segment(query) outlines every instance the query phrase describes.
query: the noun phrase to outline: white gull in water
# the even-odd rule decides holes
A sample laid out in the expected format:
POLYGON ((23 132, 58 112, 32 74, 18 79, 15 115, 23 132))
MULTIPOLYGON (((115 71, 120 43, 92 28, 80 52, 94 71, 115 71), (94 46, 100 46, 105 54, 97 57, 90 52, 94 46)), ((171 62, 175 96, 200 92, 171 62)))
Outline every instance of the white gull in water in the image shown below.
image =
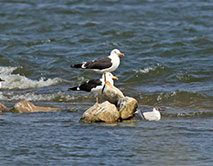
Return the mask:
MULTIPOLYGON (((104 73, 100 79, 98 79, 88 80, 88 81, 83 83, 78 86, 77 86, 70 88, 69 89, 69 90, 78 91, 82 91, 91 92, 95 93, 99 95, 102 93, 103 88, 105 84, 105 78, 104 74, 106 74, 106 83, 109 84, 114 85, 114 83, 113 79, 117 79, 115 80, 119 79, 111 74, 113 73, 107 72, 105 73, 104 73)), ((97 101, 97 98, 96 99, 97 101)))
POLYGON ((139 110, 138 109, 135 113, 140 116, 140 118, 144 119, 142 120, 155 121, 159 121, 161 118, 160 110, 161 111, 165 110, 159 107, 155 107, 154 106, 153 111, 149 112, 142 112, 139 110))
POLYGON ((110 54, 109 56, 97 59, 90 62, 84 62, 80 64, 75 64, 71 65, 72 68, 76 68, 89 69, 103 73, 108 72, 112 72, 116 70, 120 64, 120 60, 119 55, 124 56, 124 53, 122 53, 117 49, 113 49, 110 54))

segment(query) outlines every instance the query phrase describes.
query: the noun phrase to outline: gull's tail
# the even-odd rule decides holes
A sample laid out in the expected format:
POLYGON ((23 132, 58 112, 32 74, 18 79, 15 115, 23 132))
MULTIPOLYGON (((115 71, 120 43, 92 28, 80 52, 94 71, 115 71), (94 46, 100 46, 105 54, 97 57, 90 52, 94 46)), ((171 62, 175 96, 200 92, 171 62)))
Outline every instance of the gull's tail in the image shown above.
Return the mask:
POLYGON ((84 68, 82 66, 84 65, 82 64, 71 64, 71 68, 84 68))
POLYGON ((74 91, 78 91, 79 89, 79 87, 71 87, 73 88, 69 88, 68 91, 72 91, 70 90, 74 91))

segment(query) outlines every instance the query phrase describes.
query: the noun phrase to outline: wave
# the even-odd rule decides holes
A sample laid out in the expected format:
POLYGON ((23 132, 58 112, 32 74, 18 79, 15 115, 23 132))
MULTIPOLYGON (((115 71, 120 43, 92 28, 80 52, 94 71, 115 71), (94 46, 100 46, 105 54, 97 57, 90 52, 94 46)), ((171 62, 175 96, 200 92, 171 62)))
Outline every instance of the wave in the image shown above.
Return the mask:
POLYGON ((55 93, 39 94, 35 92, 27 92, 19 93, 21 92, 16 92, 10 91, 12 92, 8 92, 4 91, 6 92, 0 92, 0 100, 9 101, 17 101, 21 100, 36 101, 43 101, 60 102, 68 102, 72 101, 73 103, 76 102, 93 102, 95 101, 95 97, 92 95, 88 93, 85 96, 85 92, 83 95, 75 93, 73 94, 67 94, 66 92, 60 91, 59 91, 55 93))
POLYGON ((190 74, 185 73, 187 74, 177 75, 176 76, 177 80, 179 80, 179 81, 188 83, 193 82, 200 82, 206 79, 207 78, 201 77, 197 77, 190 74))
POLYGON ((148 105, 152 105, 159 104, 172 107, 185 108, 203 109, 211 110, 212 107, 213 109, 213 102, 212 104, 213 98, 213 96, 212 96, 198 92, 194 92, 182 91, 176 90, 176 91, 165 93, 158 93, 145 95, 141 95, 139 96, 141 103, 141 104, 148 105))
POLYGON ((26 77, 19 74, 13 74, 13 72, 19 67, 12 67, 8 66, 10 67, 0 67, 0 78, 1 78, 6 81, 2 84, 2 89, 31 89, 38 88, 55 85, 63 81, 62 79, 58 78, 48 79, 44 79, 46 78, 42 77, 38 80, 32 80, 26 77))
POLYGON ((164 66, 159 64, 155 64, 157 65, 151 67, 151 66, 140 69, 135 72, 137 73, 147 73, 154 72, 158 72, 168 69, 164 66))
POLYGON ((171 117, 186 118, 190 118, 195 117, 202 118, 213 117, 213 112, 199 111, 198 112, 194 112, 184 113, 178 113, 171 116, 171 114, 164 114, 165 117, 171 117))
POLYGON ((163 112, 161 112, 162 117, 167 118, 208 118, 213 117, 213 113, 210 109, 210 111, 206 110, 186 110, 185 108, 184 112, 181 110, 172 108, 168 108, 163 112), (172 113, 171 111, 172 109, 172 113))
POLYGON ((148 73, 152 71, 155 71, 159 69, 164 69, 164 66, 156 65, 158 66, 152 67, 148 67, 141 69, 140 69, 135 73, 148 73))
POLYGON ((13 92, 4 93, 6 92, 0 94, 0 99, 3 100, 11 101, 16 100, 20 100, 37 101, 59 101, 64 100, 62 101, 68 100, 72 100, 76 98, 77 97, 71 96, 64 96, 66 95, 62 92, 59 92, 51 94, 39 94, 34 92, 30 92, 22 94, 18 94, 13 92))
POLYGON ((125 72, 123 75, 124 75, 125 79, 124 78, 125 83, 130 83, 135 82, 136 84, 140 82, 145 82, 143 81, 149 80, 150 82, 150 80, 154 81, 159 78, 160 79, 166 79, 167 77, 171 77, 173 76, 172 69, 163 65, 157 63, 157 64, 142 68, 132 71, 125 72))

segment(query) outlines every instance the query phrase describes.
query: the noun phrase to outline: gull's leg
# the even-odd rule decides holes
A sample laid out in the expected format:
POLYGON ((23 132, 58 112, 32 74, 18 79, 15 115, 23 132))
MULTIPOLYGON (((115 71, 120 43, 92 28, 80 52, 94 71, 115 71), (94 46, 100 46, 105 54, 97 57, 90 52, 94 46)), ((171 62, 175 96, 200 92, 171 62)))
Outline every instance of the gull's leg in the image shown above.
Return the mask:
POLYGON ((106 73, 104 73, 104 81, 106 84, 106 73))

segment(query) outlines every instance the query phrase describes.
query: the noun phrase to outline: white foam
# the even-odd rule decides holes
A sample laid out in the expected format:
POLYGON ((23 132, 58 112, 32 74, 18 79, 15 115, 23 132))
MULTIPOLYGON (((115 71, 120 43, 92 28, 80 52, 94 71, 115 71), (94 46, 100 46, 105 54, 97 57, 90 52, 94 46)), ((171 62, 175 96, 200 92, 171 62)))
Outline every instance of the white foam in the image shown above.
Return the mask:
POLYGON ((15 100, 20 100, 37 101, 51 101, 55 100, 62 101, 71 101, 77 99, 78 99, 79 96, 76 96, 68 95, 63 92, 59 91, 60 92, 49 94, 39 94, 34 92, 30 92, 22 94, 18 94, 14 92, 3 92, 5 93, 0 92, 0 100, 12 101, 15 100))
POLYGON ((164 66, 163 66, 159 64, 155 65, 157 66, 151 67, 150 66, 142 69, 140 69, 136 72, 143 73, 149 73, 151 71, 156 71, 154 70, 161 68, 159 69, 164 69, 164 66))
POLYGON ((10 75, 13 71, 17 69, 17 67, 9 67, 11 66, 7 67, 1 67, 0 65, 0 74, 3 75, 10 75))
POLYGON ((147 68, 141 69, 138 71, 141 73, 149 73, 150 71, 154 71, 155 69, 156 68, 148 67, 147 68))
POLYGON ((62 82, 62 79, 58 78, 48 79, 44 79, 46 78, 42 77, 38 80, 32 80, 26 77, 19 74, 12 74, 13 71, 17 69, 17 67, 0 67, 0 78, 1 78, 6 81, 2 83, 2 89, 31 89, 44 87, 54 85, 60 82, 62 82))

